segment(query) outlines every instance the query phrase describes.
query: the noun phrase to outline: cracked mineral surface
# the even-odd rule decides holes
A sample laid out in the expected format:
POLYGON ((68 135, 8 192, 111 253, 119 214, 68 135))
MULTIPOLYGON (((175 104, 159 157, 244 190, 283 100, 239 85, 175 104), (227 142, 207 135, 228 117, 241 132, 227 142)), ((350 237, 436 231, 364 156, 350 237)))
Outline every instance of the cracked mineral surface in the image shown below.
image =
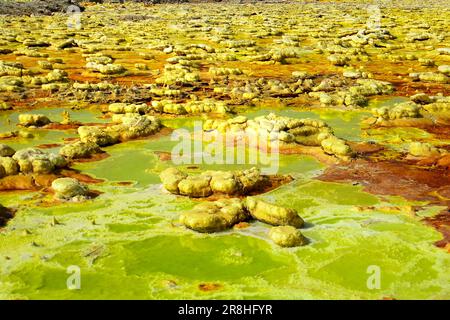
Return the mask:
POLYGON ((450 9, 450 1, 282 1, 278 2, 138 1, 11 1, 0 0, 0 299, 444 299, 450 299, 450 9), (80 267, 82 290, 67 290, 67 267, 80 267), (367 288, 368 267, 375 265, 382 271, 380 290, 367 288), (219 148, 203 138, 228 138, 219 148), (263 172, 269 166, 277 172, 263 172))

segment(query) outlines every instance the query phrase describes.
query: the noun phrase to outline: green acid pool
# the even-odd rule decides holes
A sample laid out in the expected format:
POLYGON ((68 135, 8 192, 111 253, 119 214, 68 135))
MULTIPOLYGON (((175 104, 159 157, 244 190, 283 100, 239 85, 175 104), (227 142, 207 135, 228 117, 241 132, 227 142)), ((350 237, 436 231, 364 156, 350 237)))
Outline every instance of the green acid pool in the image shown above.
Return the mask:
MULTIPOLYGON (((309 241, 308 245, 296 248, 279 248, 268 239, 269 226, 255 221, 247 228, 212 234, 200 234, 184 228, 177 223, 179 212, 192 208, 198 201, 170 195, 161 188, 158 173, 170 164, 159 159, 155 151, 170 151, 174 143, 167 136, 157 140, 141 140, 108 147, 109 158, 96 162, 77 164, 75 168, 105 181, 90 188, 103 192, 98 198, 82 203, 48 204, 49 196, 36 192, 1 193, 0 204, 18 208, 16 215, 0 233, 0 299, 381 299, 385 298, 408 299, 450 299, 450 254, 432 244, 443 236, 417 218, 439 212, 440 208, 427 206, 414 217, 401 210, 388 213, 381 207, 415 204, 398 197, 378 197, 364 192, 360 186, 321 182, 314 179, 325 167, 313 158, 299 155, 285 155, 280 157, 280 172, 294 175, 294 181, 259 197, 271 202, 297 209, 306 222, 303 232, 309 241), (79 271, 80 287, 77 291, 68 288, 74 265, 79 271), (379 287, 371 285, 374 267, 378 272, 379 287), (118 184, 125 181, 132 183, 128 185, 118 184)), ((347 137, 358 136, 360 112, 350 119, 334 114, 321 113, 315 117, 333 117, 338 132, 347 137)), ((224 169, 211 164, 198 169, 224 169)), ((294 114, 296 110, 284 110, 282 114, 294 114)), ((182 126, 174 121, 173 126, 182 126)))

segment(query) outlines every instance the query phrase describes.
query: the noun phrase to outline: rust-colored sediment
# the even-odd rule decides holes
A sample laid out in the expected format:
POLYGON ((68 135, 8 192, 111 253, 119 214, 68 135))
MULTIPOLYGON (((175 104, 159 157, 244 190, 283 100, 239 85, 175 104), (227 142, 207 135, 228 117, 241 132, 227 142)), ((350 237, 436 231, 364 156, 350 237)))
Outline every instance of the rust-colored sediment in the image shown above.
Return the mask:
POLYGON ((315 146, 306 146, 298 144, 288 144, 284 145, 280 145, 279 149, 279 153, 288 155, 293 154, 298 154, 311 156, 315 158, 319 161, 325 164, 332 165, 338 163, 339 159, 331 155, 326 154, 321 147, 315 146))
POLYGON ((116 182, 115 185, 124 186, 128 186, 133 185, 133 182, 129 181, 123 181, 119 182, 116 182))
POLYGON ((68 137, 63 139, 65 143, 66 142, 73 142, 81 140, 77 137, 68 137))
POLYGON ((370 155, 384 150, 384 147, 376 144, 375 143, 359 142, 353 142, 349 141, 348 144, 355 154, 362 156, 370 155))
POLYGON ((250 224, 248 222, 242 221, 244 222, 240 222, 234 225, 233 228, 234 229, 244 229, 250 227, 250 224))
POLYGON ((13 176, 8 176, 0 179, 0 191, 4 191, 25 190, 37 190, 43 187, 47 187, 49 185, 39 185, 40 182, 36 181, 32 175, 17 175, 13 176))
POLYGON ((171 159, 171 154, 170 152, 160 151, 155 151, 155 153, 158 157, 160 161, 170 161, 171 159))
POLYGON ((77 179, 78 180, 83 183, 92 184, 96 184, 104 182, 104 180, 102 179, 94 178, 86 174, 83 174, 81 173, 77 170, 69 169, 71 170, 62 170, 61 173, 63 176, 77 179))
MULTIPOLYGON (((408 163, 397 161, 383 161, 373 162, 361 159, 345 163, 338 164, 327 168, 323 174, 317 178, 322 181, 360 183, 364 188, 364 190, 373 194, 386 195, 398 195, 410 200, 426 201, 434 205, 441 205, 449 207, 450 203, 450 171, 446 168, 437 166, 433 167, 420 167, 412 163, 408 163)), ((444 237, 438 244, 441 248, 450 243, 450 212, 447 210, 434 218, 427 218, 426 221, 442 233, 444 237)))
POLYGON ((57 123, 50 123, 44 127, 45 129, 54 130, 65 130, 76 129, 81 126, 88 125, 90 124, 74 123, 65 124, 57 123))
POLYGON ((424 129, 431 128, 436 126, 432 119, 426 118, 404 118, 392 120, 384 120, 381 122, 375 123, 376 119, 375 117, 371 117, 362 121, 363 125, 368 126, 370 129, 385 128, 410 127, 424 129))
POLYGON ((157 140, 163 137, 167 136, 172 133, 174 129, 167 127, 162 127, 158 132, 152 135, 146 136, 148 137, 143 137, 143 139, 157 140))
POLYGON ((415 164, 419 166, 432 167, 436 167, 441 168, 446 170, 450 170, 450 154, 446 154, 438 156, 419 159, 417 160, 415 164))
POLYGON ((20 174, 19 175, 7 176, 1 179, 0 180, 0 191, 13 191, 24 190, 35 191, 44 189, 49 188, 54 180, 58 178, 65 177, 69 177, 74 178, 84 183, 92 184, 99 183, 103 182, 103 180, 94 178, 75 170, 69 169, 65 169, 58 173, 46 174, 30 174, 26 175, 20 174))
POLYGON ((207 292, 209 291, 213 291, 218 290, 222 288, 222 286, 221 284, 213 283, 203 283, 198 285, 199 289, 199 290, 207 292))
POLYGON ((439 214, 433 217, 428 217, 423 220, 427 223, 432 226, 437 230, 443 235, 443 239, 439 240, 440 241, 435 242, 435 245, 442 248, 446 248, 450 253, 450 210, 448 209, 443 211, 439 214))
POLYGON ((55 148, 61 146, 61 144, 55 143, 51 144, 43 144, 36 146, 37 148, 44 149, 48 149, 55 148))
POLYGON ((433 124, 433 125, 422 128, 426 131, 432 134, 433 134, 436 139, 450 139, 450 124, 433 124))
POLYGON ((349 182, 358 182, 363 185, 366 191, 376 194, 387 195, 399 195, 411 200, 429 201, 435 203, 448 205, 449 201, 443 201, 431 193, 440 189, 450 187, 450 174, 447 170, 439 168, 432 169, 419 167, 399 161, 387 161, 371 162, 361 159, 346 163, 342 163, 328 168, 318 179, 324 181, 349 182))
POLYGON ((279 187, 285 184, 292 182, 294 179, 289 175, 269 175, 271 176, 266 176, 266 181, 261 186, 261 187, 251 191, 248 195, 256 195, 264 193, 266 193, 279 187))
POLYGON ((72 161, 82 163, 99 161, 107 158, 111 155, 106 152, 100 152, 98 153, 92 154, 89 158, 85 158, 75 159, 72 161))

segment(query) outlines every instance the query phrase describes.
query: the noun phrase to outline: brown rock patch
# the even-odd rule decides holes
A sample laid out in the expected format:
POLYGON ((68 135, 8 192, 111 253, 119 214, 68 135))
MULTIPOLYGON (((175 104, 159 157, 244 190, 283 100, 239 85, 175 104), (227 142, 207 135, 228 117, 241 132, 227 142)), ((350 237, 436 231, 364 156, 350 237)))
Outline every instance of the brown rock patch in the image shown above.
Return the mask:
MULTIPOLYGON (((410 200, 428 201, 431 204, 437 205, 450 206, 450 171, 445 168, 439 167, 419 167, 413 164, 397 161, 388 161, 370 162, 366 160, 360 159, 348 163, 336 165, 328 168, 318 179, 323 181, 359 183, 364 186, 364 190, 373 194, 386 195, 398 195, 410 200)), ((442 233, 444 238, 435 244, 442 248, 450 244, 450 213, 448 209, 437 216, 430 218, 426 218, 425 221, 442 233)))

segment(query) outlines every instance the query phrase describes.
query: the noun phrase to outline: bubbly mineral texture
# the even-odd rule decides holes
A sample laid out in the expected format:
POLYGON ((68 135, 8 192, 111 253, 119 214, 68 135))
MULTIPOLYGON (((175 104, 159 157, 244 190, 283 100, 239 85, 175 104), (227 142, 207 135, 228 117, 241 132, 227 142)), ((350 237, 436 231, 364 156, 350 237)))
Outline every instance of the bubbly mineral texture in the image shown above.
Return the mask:
POLYGON ((219 201, 202 203, 195 206, 192 210, 185 212, 180 215, 180 222, 189 228, 199 232, 216 232, 225 230, 230 228, 237 223, 249 219, 249 216, 243 202, 239 199, 234 198, 232 199, 224 199, 219 201))
POLYGON ((88 144, 95 144, 99 146, 106 146, 118 143, 119 142, 148 136, 154 134, 160 130, 162 126, 160 120, 152 116, 133 114, 126 114, 119 114, 112 120, 117 123, 108 127, 88 126, 81 126, 78 128, 78 132, 81 142, 88 144))
POLYGON ((282 247, 291 247, 302 246, 306 244, 306 240, 300 231, 294 227, 290 226, 278 226, 276 227, 272 227, 269 232, 269 236, 274 243, 282 247))
POLYGON ((8 223, 0 229, 0 299, 141 299, 218 298, 233 299, 328 299, 437 299, 449 297, 448 272, 450 245, 450 19, 449 0, 345 1, 258 1, 110 0, 0 0, 0 143, 0 204, 0 225, 8 223), (69 263, 81 266, 89 278, 81 290, 67 290, 62 274, 69 263), (365 285, 365 267, 373 262, 382 267, 382 290, 373 290, 365 285), (100 183, 104 195, 94 200, 96 194, 93 183, 100 183), (277 170, 279 174, 262 174, 263 168, 277 170), (155 173, 161 173, 162 185, 155 181, 155 173), (312 223, 303 231, 303 218, 312 223))
POLYGON ((331 136, 321 141, 321 146, 326 153, 329 154, 344 158, 347 157, 352 154, 352 151, 349 145, 348 146, 344 139, 340 139, 334 136, 331 136))
POLYGON ((446 151, 442 149, 440 149, 428 143, 415 142, 411 142, 409 146, 409 154, 416 157, 438 157, 446 153, 446 151))
POLYGON ((221 133, 233 133, 238 137, 241 135, 249 138, 251 144, 251 137, 264 137, 269 141, 278 140, 282 146, 296 145, 295 144, 307 146, 320 146, 325 153, 344 159, 350 159, 353 155, 352 150, 346 141, 335 136, 332 129, 324 122, 320 120, 308 119, 299 119, 279 116, 272 113, 266 116, 261 116, 251 120, 243 116, 238 116, 234 118, 226 120, 207 120, 204 124, 203 129, 208 132, 215 130, 221 133))
POLYGON ((420 114, 421 106, 416 104, 413 102, 408 102, 404 103, 397 104, 392 107, 385 107, 377 108, 373 109, 373 113, 377 118, 377 122, 381 122, 385 120, 393 120, 407 118, 418 118, 422 117, 421 112, 420 114))
POLYGON ((20 115, 19 116, 19 124, 26 127, 33 126, 39 127, 44 126, 50 123, 50 119, 46 116, 41 114, 22 114, 20 115))
POLYGON ((168 191, 175 194, 179 194, 180 193, 178 185, 181 181, 187 178, 188 176, 186 173, 182 172, 176 168, 172 167, 165 170, 160 174, 160 177, 162 181, 164 188, 168 191))
POLYGON ((303 219, 299 216, 296 210, 289 208, 282 207, 272 204, 266 202, 252 197, 247 197, 246 202, 246 206, 248 210, 252 217, 263 222, 276 226, 284 226, 289 225, 298 228, 302 227, 304 223, 303 219))
POLYGON ((19 166, 17 161, 10 157, 0 157, 0 168, 2 168, 3 170, 0 169, 1 172, 4 176, 14 175, 18 174, 19 170, 19 166))
POLYGON ((198 175, 196 176, 189 176, 179 182, 178 184, 179 194, 192 197, 206 197, 210 196, 213 192, 210 186, 211 176, 209 175, 198 175))
POLYGON ((67 163, 65 159, 60 155, 46 152, 40 149, 34 148, 28 148, 17 151, 10 160, 4 159, 0 160, 3 166, 7 167, 10 173, 15 174, 18 170, 22 173, 30 173, 45 174, 53 172, 58 169, 66 167, 67 163))
POLYGON ((86 66, 87 69, 91 69, 104 75, 110 75, 121 74, 125 72, 126 70, 122 65, 118 64, 106 64, 91 62, 89 62, 86 66))
POLYGON ((86 143, 91 143, 95 144, 99 146, 105 146, 114 144, 119 141, 118 133, 106 128, 97 127, 93 126, 82 126, 78 128, 78 132, 81 142, 86 143))
POLYGON ((69 178, 58 178, 53 181, 51 186, 55 193, 55 197, 61 200, 80 201, 85 200, 88 196, 89 191, 88 187, 81 183, 77 179, 69 178))
POLYGON ((85 142, 79 141, 63 146, 58 153, 68 159, 73 159, 88 158, 97 153, 101 152, 100 147, 96 143, 92 142, 85 142))
POLYGON ((299 216, 295 210, 271 204, 261 200, 256 200, 250 196, 243 200, 238 198, 224 199, 218 201, 201 203, 197 205, 191 210, 181 213, 179 221, 186 227, 199 232, 217 232, 229 229, 238 223, 252 219, 258 220, 262 222, 281 227, 277 227, 272 229, 270 236, 275 242, 281 246, 296 246, 305 244, 306 242, 300 232, 295 229, 303 226, 303 219, 299 216))
POLYGON ((255 167, 247 170, 229 172, 221 171, 206 171, 197 175, 189 175, 175 168, 169 168, 163 171, 160 175, 164 188, 171 193, 197 198, 198 197, 207 197, 213 194, 220 194, 232 196, 246 195, 252 192, 256 192, 264 189, 269 183, 270 177, 261 174, 260 170, 255 167))
POLYGON ((210 99, 204 99, 206 100, 195 101, 191 101, 184 103, 176 103, 172 100, 165 100, 153 101, 151 106, 151 110, 162 113, 183 115, 184 114, 212 113, 224 114, 230 111, 230 109, 225 102, 217 101, 210 99))

